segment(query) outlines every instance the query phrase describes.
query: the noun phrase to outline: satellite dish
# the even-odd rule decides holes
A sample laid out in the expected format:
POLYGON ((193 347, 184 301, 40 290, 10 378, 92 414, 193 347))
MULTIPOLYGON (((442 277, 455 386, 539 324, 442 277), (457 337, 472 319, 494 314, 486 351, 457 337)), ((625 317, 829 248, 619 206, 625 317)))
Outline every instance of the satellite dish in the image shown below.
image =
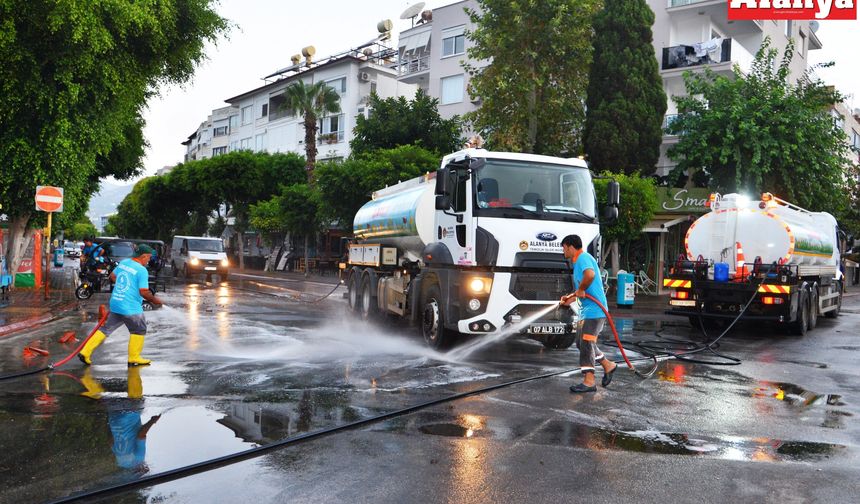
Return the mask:
POLYGON ((425 2, 419 2, 409 7, 401 14, 400 19, 412 19, 412 25, 414 26, 415 17, 419 15, 425 5, 425 2))
POLYGON ((809 27, 812 32, 815 33, 817 32, 820 26, 819 22, 814 20, 809 23, 809 27))

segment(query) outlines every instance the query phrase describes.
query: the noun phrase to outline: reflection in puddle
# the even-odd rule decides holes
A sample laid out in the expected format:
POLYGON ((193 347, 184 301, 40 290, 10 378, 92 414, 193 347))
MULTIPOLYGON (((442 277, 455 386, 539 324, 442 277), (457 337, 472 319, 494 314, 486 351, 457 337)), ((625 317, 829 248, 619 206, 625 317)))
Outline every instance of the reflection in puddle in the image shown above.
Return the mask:
POLYGON ((845 406, 841 399, 841 395, 833 394, 818 394, 793 384, 778 382, 763 382, 761 387, 756 387, 752 397, 757 398, 762 398, 771 397, 797 407, 803 408, 814 405, 845 406))

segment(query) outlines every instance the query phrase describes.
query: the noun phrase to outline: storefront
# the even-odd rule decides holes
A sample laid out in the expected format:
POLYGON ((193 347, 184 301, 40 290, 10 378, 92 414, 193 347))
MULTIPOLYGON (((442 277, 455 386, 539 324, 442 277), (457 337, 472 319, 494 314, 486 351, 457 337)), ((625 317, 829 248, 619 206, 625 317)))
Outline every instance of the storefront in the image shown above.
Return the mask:
POLYGON ((667 292, 662 286, 665 266, 677 260, 681 255, 685 255, 684 239, 692 222, 709 210, 705 205, 711 190, 704 188, 685 189, 677 188, 657 188, 658 209, 652 219, 643 229, 643 233, 640 238, 622 245, 621 251, 621 265, 628 271, 634 274, 643 291, 661 294, 667 292))

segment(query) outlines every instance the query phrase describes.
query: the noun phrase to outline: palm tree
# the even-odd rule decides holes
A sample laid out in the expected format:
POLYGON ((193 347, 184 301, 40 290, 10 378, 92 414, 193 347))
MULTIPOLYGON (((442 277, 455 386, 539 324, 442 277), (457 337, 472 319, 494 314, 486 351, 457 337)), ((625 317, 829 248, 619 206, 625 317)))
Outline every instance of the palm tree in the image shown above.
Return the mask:
POLYGON ((309 185, 313 183, 312 177, 317 155, 316 137, 319 126, 318 120, 329 114, 336 114, 340 112, 340 97, 336 90, 329 86, 323 80, 312 84, 306 84, 302 81, 298 81, 289 86, 285 92, 286 101, 283 105, 300 117, 303 117, 305 132, 306 168, 309 185))

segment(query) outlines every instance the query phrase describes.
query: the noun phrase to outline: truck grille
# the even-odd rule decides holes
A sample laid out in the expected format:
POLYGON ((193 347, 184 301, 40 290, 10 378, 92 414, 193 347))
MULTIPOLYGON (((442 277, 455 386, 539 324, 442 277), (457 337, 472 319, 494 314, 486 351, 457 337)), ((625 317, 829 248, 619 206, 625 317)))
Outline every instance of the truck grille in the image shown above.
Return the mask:
POLYGON ((557 300, 563 295, 573 292, 572 279, 570 274, 565 273, 561 274, 557 273, 516 273, 512 275, 510 292, 518 299, 522 300, 545 301, 557 300))

